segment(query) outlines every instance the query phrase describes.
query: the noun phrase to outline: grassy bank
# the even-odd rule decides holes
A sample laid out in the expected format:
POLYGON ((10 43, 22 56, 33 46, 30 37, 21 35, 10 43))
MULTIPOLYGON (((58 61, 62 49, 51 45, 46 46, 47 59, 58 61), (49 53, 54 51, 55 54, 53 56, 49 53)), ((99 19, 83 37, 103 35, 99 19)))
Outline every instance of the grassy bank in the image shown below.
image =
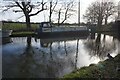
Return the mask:
POLYGON ((108 59, 104 61, 100 62, 97 64, 92 64, 88 66, 84 67, 81 68, 75 71, 74 71, 71 73, 64 76, 63 79, 76 78, 119 78, 120 80, 120 71, 118 71, 116 70, 119 65, 120 68, 120 54, 115 57, 113 58, 115 59, 108 59))
MULTIPOLYGON (((10 29, 15 31, 18 30, 26 30, 27 28, 26 29, 26 24, 24 23, 4 23, 2 27, 3 30, 10 30, 10 29)), ((31 29, 34 30, 38 28, 38 24, 31 23, 31 29)))
POLYGON ((29 36, 35 36, 36 35, 35 32, 29 32, 31 31, 27 32, 28 31, 24 32, 12 32, 11 37, 22 37, 26 36, 24 37, 29 36))

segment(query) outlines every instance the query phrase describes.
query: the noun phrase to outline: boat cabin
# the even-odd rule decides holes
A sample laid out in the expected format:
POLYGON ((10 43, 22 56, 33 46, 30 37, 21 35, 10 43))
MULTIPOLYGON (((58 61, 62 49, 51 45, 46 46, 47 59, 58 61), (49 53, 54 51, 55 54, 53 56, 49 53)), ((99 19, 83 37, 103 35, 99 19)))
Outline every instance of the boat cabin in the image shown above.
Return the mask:
POLYGON ((42 32, 51 32, 51 30, 52 26, 50 22, 41 22, 39 26, 39 31, 42 32))

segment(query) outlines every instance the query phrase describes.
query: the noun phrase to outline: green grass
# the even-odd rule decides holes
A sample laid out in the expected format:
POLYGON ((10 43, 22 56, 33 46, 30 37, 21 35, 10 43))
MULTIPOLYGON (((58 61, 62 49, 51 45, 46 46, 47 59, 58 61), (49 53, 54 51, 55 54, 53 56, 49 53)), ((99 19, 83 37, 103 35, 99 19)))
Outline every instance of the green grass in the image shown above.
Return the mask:
MULTIPOLYGON (((4 25, 2 27, 3 30, 11 30, 9 29, 14 30, 22 30, 27 29, 26 26, 26 24, 24 23, 4 23, 4 25)), ((37 27, 38 29, 38 24, 31 24, 32 29, 35 30, 37 27)))
POLYGON ((29 35, 32 34, 36 34, 33 32, 13 32, 12 35, 25 35, 25 34, 29 35))
POLYGON ((112 60, 108 59, 104 61, 100 62, 97 64, 90 65, 85 67, 83 67, 77 70, 72 72, 72 73, 65 75, 64 75, 63 79, 67 79, 71 78, 75 79, 73 78, 120 78, 120 71, 119 74, 116 70, 116 66, 120 66, 120 54, 118 55, 112 60))

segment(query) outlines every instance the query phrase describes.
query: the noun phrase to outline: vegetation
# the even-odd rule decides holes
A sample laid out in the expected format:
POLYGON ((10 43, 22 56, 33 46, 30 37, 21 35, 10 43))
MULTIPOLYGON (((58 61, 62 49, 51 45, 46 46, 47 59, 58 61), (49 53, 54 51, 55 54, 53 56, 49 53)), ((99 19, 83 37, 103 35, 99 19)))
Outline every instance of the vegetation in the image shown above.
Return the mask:
POLYGON ((12 36, 24 35, 28 36, 26 35, 34 35, 36 33, 32 32, 15 32, 11 34, 13 35, 12 36))
POLYGON ((67 2, 67 3, 63 1, 56 0, 52 0, 48 1, 49 2, 43 0, 39 2, 34 2, 30 0, 26 1, 14 1, 9 4, 10 5, 6 4, 4 9, 1 8, 2 12, 3 12, 7 11, 6 12, 10 9, 14 11, 12 12, 19 13, 17 12, 21 12, 24 14, 17 18, 19 19, 23 17, 25 17, 25 19, 26 23, 25 23, 28 30, 31 30, 31 26, 33 25, 30 24, 31 22, 30 18, 33 16, 37 15, 42 12, 46 10, 48 13, 49 11, 49 17, 48 15, 49 19, 49 22, 59 21, 58 22, 59 25, 64 23, 68 18, 70 18, 71 15, 73 15, 73 13, 71 13, 76 11, 73 9, 75 4, 74 1, 74 0, 67 2), (52 20, 52 15, 54 12, 54 15, 58 17, 58 19, 52 20), (61 3, 62 1, 62 5, 61 3), (59 8, 60 6, 60 10, 59 8))
POLYGON ((30 18, 31 17, 36 15, 45 10, 46 10, 45 5, 47 3, 42 0, 42 2, 41 2, 36 5, 31 3, 31 1, 30 0, 28 1, 20 1, 22 2, 18 1, 14 1, 14 3, 10 4, 8 5, 10 6, 6 6, 7 8, 8 9, 16 7, 18 7, 22 10, 13 10, 16 12, 23 12, 26 20, 26 26, 29 31, 31 29, 30 18), (33 8, 34 10, 35 8, 39 8, 40 9, 36 11, 38 12, 33 12, 33 8))
MULTIPOLYGON (((21 30, 19 31, 23 30, 27 30, 26 25, 25 23, 16 23, 12 22, 14 23, 5 22, 2 27, 3 30, 10 30, 10 29, 14 31, 16 31, 21 30)), ((31 25, 31 29, 34 30, 38 28, 38 24, 36 24, 32 23, 31 25)))
MULTIPOLYGON (((27 30, 26 25, 25 23, 17 22, 3 22, 3 24, 2 29, 5 30, 10 30, 10 29, 14 31, 22 30, 24 30, 22 31, 27 30)), ((39 28, 39 23, 31 23, 31 29, 34 30, 38 28, 39 28)), ((76 23, 73 24, 65 23, 61 25, 66 26, 78 26, 78 24, 76 23)), ((86 24, 84 23, 79 24, 82 26, 86 26, 86 24)), ((51 25, 56 26, 59 24, 55 23, 51 25)))
POLYGON ((87 67, 88 66, 84 67, 83 67, 75 71, 74 71, 71 73, 64 76, 63 79, 76 78, 120 78, 120 72, 116 70, 119 66, 120 68, 120 61, 119 63, 120 59, 120 54, 119 54, 115 57, 113 58, 115 59, 108 59, 104 61, 102 61, 97 64, 92 64, 87 67))
POLYGON ((105 1, 100 2, 102 1, 96 1, 92 3, 91 4, 88 8, 87 8, 85 16, 84 14, 84 19, 87 19, 85 20, 91 24, 97 24, 97 26, 99 29, 103 29, 101 28, 103 24, 107 25, 108 23, 108 21, 109 17, 113 16, 116 11, 115 9, 115 5, 114 2, 107 0, 103 0, 105 1))

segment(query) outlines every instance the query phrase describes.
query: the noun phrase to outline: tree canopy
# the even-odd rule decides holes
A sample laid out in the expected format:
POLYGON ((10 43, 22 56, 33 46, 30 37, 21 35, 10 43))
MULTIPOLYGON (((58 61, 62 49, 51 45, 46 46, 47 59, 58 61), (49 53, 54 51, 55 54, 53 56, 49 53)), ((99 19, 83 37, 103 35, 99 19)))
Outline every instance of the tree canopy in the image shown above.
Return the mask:
POLYGON ((115 7, 115 6, 114 2, 107 0, 103 0, 105 1, 96 1, 94 2, 87 8, 86 13, 84 16, 84 19, 86 19, 88 23, 89 22, 92 24, 97 24, 98 27, 101 27, 103 23, 103 20, 106 21, 104 23, 107 24, 108 18, 116 12, 115 7))

